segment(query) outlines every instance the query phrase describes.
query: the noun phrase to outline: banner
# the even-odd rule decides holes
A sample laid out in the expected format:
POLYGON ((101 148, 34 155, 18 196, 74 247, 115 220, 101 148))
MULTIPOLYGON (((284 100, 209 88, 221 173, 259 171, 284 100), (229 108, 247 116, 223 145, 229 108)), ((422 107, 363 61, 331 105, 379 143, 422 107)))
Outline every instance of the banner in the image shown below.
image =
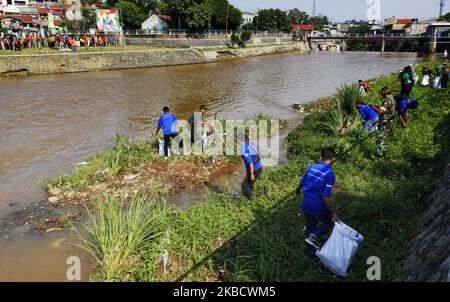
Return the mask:
POLYGON ((119 13, 117 9, 97 9, 96 11, 96 15, 97 31, 100 32, 120 32, 121 29, 120 24, 120 17, 119 13))
POLYGON ((54 28, 55 28, 54 22, 54 18, 52 14, 50 13, 48 13, 48 27, 49 29, 54 28))

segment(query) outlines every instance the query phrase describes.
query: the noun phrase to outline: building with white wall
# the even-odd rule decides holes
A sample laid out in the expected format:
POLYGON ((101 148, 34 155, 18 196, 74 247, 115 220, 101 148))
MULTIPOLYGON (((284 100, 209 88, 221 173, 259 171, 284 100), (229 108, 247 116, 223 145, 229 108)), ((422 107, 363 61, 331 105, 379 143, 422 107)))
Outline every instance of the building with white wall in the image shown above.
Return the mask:
POLYGON ((153 14, 147 19, 142 23, 141 28, 150 32, 160 32, 168 28, 170 22, 171 24, 172 20, 170 16, 153 14))
POLYGON ((258 15, 254 13, 244 12, 243 11, 242 16, 244 26, 246 24, 251 24, 253 22, 254 18, 258 17, 256 16, 258 15))
POLYGON ((16 14, 20 13, 20 8, 22 8, 27 7, 30 3, 30 1, 28 0, 2 0, 2 8, 3 14, 16 14))

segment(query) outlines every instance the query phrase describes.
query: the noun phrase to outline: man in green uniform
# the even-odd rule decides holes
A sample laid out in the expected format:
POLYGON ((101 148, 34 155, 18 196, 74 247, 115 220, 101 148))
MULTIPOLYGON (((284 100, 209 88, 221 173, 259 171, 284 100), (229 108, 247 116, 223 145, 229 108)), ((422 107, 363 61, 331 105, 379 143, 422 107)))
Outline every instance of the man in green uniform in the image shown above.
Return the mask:
POLYGON ((383 99, 382 105, 379 107, 375 105, 370 106, 379 114, 379 118, 378 129, 376 137, 376 155, 379 157, 383 157, 386 151, 386 145, 388 137, 393 128, 394 124, 395 115, 396 103, 392 96, 392 92, 390 88, 384 85, 381 92, 383 99))

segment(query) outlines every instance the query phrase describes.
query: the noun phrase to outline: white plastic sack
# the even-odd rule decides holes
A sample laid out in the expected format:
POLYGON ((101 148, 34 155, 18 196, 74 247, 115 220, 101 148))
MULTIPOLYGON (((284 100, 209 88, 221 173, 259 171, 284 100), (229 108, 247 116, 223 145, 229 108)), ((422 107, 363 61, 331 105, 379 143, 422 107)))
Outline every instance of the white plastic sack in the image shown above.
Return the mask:
POLYGON ((321 249, 316 251, 316 254, 321 260, 325 266, 338 275, 346 277, 348 275, 347 271, 360 244, 363 240, 363 236, 353 229, 340 221, 336 221, 331 235, 321 249))
MULTIPOLYGON (((159 139, 159 154, 160 156, 164 156, 164 141, 163 139, 159 139)), ((171 148, 168 148, 168 156, 171 156, 171 148)))

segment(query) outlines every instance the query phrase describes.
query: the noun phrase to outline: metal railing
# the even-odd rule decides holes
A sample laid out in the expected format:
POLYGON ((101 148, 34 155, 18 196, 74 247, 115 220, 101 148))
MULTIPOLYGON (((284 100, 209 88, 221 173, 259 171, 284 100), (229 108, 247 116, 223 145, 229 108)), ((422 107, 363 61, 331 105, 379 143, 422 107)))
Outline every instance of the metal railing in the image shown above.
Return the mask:
MULTIPOLYGON (((164 29, 160 30, 150 29, 125 29, 124 33, 127 36, 158 36, 189 37, 206 38, 215 36, 219 37, 220 36, 224 37, 226 36, 230 36, 234 34, 239 34, 247 30, 244 29, 240 30, 234 30, 210 29, 194 30, 186 29, 164 29)), ((282 32, 260 31, 255 31, 249 30, 253 36, 285 37, 292 37, 293 34, 290 32, 282 32)))
POLYGON ((431 34, 427 33, 418 34, 402 33, 391 33, 383 34, 370 33, 366 34, 347 34, 332 36, 333 35, 317 36, 308 36, 310 37, 319 39, 322 38, 338 38, 336 39, 343 38, 355 37, 358 38, 369 38, 373 37, 376 38, 380 38, 387 37, 385 38, 394 37, 400 37, 409 38, 407 37, 416 38, 420 37, 429 38, 448 38, 450 37, 450 33, 444 33, 436 35, 431 34))

